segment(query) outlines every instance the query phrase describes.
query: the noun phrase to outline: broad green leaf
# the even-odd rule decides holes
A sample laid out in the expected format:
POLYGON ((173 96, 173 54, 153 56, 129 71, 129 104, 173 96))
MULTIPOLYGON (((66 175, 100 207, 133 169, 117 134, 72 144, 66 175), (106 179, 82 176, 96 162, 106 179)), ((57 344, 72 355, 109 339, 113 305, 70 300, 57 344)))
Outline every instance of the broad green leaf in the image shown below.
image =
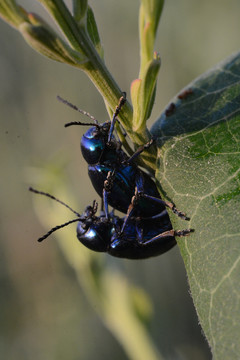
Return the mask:
POLYGON ((154 135, 161 137, 161 146, 158 159, 159 165, 156 176, 163 194, 174 203, 191 218, 190 222, 182 221, 174 215, 170 214, 173 225, 176 229, 192 228, 196 231, 188 237, 179 239, 178 243, 186 268, 192 296, 202 327, 213 352, 214 359, 239 359, 240 349, 240 52, 228 59, 190 84, 188 89, 193 89, 182 99, 176 98, 173 102, 176 107, 172 105, 170 110, 164 113, 153 127, 152 131, 154 135))

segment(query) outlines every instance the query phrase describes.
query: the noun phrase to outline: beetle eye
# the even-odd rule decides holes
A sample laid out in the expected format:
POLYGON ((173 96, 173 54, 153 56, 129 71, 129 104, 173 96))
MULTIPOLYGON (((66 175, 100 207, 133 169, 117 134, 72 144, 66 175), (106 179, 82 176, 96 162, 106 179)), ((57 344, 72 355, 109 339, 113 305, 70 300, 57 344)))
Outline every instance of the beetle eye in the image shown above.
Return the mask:
POLYGON ((94 129, 96 130, 93 130, 92 134, 95 139, 99 138, 100 133, 99 135, 99 129, 97 128, 94 129))
POLYGON ((102 125, 102 129, 104 132, 108 132, 110 127, 110 123, 108 122, 106 122, 102 125))
POLYGON ((86 223, 82 223, 81 225, 82 229, 85 229, 83 230, 87 229, 87 224, 86 223))

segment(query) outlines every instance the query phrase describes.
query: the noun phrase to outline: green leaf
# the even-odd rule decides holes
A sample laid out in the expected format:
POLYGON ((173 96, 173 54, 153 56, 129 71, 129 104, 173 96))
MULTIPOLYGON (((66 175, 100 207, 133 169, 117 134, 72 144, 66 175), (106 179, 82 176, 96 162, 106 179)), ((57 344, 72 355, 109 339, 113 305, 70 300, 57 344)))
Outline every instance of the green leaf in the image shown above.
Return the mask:
MULTIPOLYGON (((131 93, 131 97, 134 114, 134 119, 139 119, 141 115, 140 112, 140 108, 141 108, 139 104, 140 91, 142 86, 142 80, 140 79, 136 79, 131 83, 131 87, 130 89, 131 93)), ((136 120, 135 121, 136 123, 136 120)))
POLYGON ((83 18, 84 18, 88 7, 88 0, 73 0, 73 12, 75 20, 78 22, 83 18))
POLYGON ((94 14, 91 8, 92 7, 88 7, 87 16, 87 30, 90 37, 92 41, 95 48, 99 54, 102 59, 103 59, 104 55, 103 48, 101 44, 100 37, 98 31, 97 25, 95 19, 94 14))
POLYGON ((145 15, 146 19, 146 21, 151 22, 153 27, 154 35, 156 34, 157 29, 162 11, 163 10, 164 0, 142 0, 142 5, 144 8, 145 15))
POLYGON ((67 63, 73 66, 81 67, 88 59, 83 55, 69 47, 63 40, 61 40, 57 34, 38 16, 32 13, 28 17, 31 23, 24 22, 19 26, 19 30, 22 34, 25 39, 35 50, 48 57, 52 59, 60 62, 67 63))
POLYGON ((163 193, 191 218, 190 223, 184 222, 174 215, 170 214, 174 229, 194 228, 195 232, 188 237, 179 239, 178 243, 186 268, 192 296, 203 330, 210 344, 215 359, 239 359, 240 349, 240 222, 240 69, 240 52, 228 59, 190 84, 187 92, 173 101, 176 107, 171 106, 172 110, 164 113, 152 129, 153 134, 162 137, 160 142, 162 146, 158 154, 159 168, 156 175, 163 193))
POLYGON ((143 78, 143 74, 146 70, 147 63, 153 58, 154 46, 156 34, 157 29, 162 11, 164 2, 163 0, 142 0, 139 12, 139 25, 140 47, 140 56, 141 62, 139 74, 139 78, 143 78))
POLYGON ((149 117, 151 113, 155 97, 156 82, 161 63, 160 58, 157 57, 153 60, 149 61, 147 65, 142 79, 137 79, 132 82, 131 89, 131 95, 133 106, 133 131, 140 133, 145 131, 146 125, 146 121, 149 117))
POLYGON ((27 14, 23 8, 16 4, 17 3, 13 0, 9 0, 5 1, 1 1, 0 4, 0 16, 7 22, 12 26, 18 28, 18 27, 22 22, 27 21, 27 14))

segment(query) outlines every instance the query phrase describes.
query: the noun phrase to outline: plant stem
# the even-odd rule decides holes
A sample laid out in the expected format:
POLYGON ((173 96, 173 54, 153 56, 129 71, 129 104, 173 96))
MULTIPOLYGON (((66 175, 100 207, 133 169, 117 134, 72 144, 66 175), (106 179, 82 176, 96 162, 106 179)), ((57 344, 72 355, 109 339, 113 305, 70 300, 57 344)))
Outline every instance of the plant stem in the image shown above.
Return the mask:
MULTIPOLYGON (((87 33, 84 26, 78 25, 62 0, 57 0, 53 1, 49 0, 39 0, 49 11, 55 20, 59 25, 64 34, 74 49, 84 54, 89 60, 82 68, 90 78, 112 110, 114 110, 118 102, 122 92, 116 82, 111 75, 92 43, 92 42, 87 33)), ((119 117, 126 130, 131 132, 130 126, 132 117, 132 107, 127 101, 119 117)))

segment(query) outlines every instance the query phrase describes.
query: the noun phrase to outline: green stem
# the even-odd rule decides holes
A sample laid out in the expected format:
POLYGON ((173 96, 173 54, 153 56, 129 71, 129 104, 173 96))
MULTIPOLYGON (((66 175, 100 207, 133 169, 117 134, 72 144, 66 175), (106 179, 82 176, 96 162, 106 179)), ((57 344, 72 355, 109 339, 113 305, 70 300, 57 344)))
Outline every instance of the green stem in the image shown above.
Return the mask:
MULTIPOLYGON (((114 110, 118 102, 122 92, 106 67, 103 61, 97 52, 83 26, 79 26, 74 19, 66 6, 62 0, 57 0, 53 1, 49 0, 39 0, 49 11, 71 44, 74 49, 84 54, 89 60, 82 68, 87 74, 95 85, 112 110, 114 110)), ((120 117, 122 123, 127 131, 131 131, 130 127, 132 116, 132 108, 128 101, 121 112, 120 117)))
MULTIPOLYGON (((117 105, 122 92, 118 85, 106 67, 104 62, 96 50, 86 30, 85 26, 77 23, 62 0, 37 0, 45 6, 55 20, 73 48, 74 49, 84 55, 88 61, 81 65, 81 69, 88 75, 103 97, 107 105, 114 111, 117 105)), ((119 116, 119 119, 131 140, 138 146, 148 142, 150 138, 150 134, 146 127, 139 130, 137 133, 133 131, 132 123, 133 115, 133 108, 127 100, 119 116)), ((154 147, 152 147, 147 151, 141 157, 148 168, 155 171, 155 163, 156 153, 154 147)))

